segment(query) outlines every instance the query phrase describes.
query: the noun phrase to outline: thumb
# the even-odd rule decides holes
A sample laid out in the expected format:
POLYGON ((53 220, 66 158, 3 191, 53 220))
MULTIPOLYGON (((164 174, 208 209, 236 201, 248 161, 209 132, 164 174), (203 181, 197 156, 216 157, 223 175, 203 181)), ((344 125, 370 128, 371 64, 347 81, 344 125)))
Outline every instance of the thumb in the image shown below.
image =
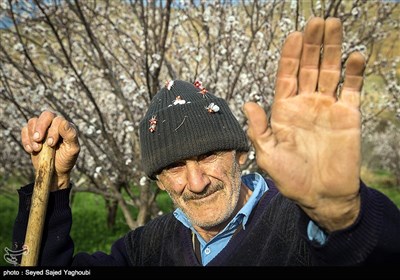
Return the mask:
POLYGON ((62 138, 63 138, 63 142, 68 145, 77 146, 79 146, 78 137, 78 133, 76 127, 71 123, 64 119, 60 125, 59 128, 59 132, 62 138))
POLYGON ((256 103, 254 102, 246 102, 243 107, 243 111, 248 121, 248 129, 247 133, 251 141, 252 141, 268 132, 268 118, 266 113, 262 107, 256 103))

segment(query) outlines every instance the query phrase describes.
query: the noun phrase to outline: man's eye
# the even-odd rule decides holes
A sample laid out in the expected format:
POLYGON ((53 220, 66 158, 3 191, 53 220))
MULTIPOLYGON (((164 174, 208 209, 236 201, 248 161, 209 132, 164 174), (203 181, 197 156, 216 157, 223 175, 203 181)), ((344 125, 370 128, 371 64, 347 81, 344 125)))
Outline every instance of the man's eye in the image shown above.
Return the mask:
POLYGON ((198 157, 200 158, 197 160, 202 161, 207 161, 215 159, 217 155, 215 152, 211 152, 204 154, 198 157))
POLYGON ((183 162, 178 162, 174 163, 170 165, 165 168, 167 170, 171 170, 171 171, 175 169, 177 169, 185 165, 185 163, 183 162))

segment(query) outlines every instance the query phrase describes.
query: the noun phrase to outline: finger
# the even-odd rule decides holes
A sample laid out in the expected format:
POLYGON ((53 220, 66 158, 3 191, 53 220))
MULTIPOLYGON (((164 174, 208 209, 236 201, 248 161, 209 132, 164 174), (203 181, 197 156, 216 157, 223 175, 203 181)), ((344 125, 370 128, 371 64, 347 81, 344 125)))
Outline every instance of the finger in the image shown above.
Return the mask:
POLYGON ((324 30, 324 19, 317 17, 310 19, 305 28, 303 39, 303 47, 301 59, 300 63, 299 84, 299 94, 308 93, 314 93, 317 88, 318 74, 319 70, 320 50, 323 38, 324 30))
POLYGON ((325 22, 325 29, 323 51, 323 55, 318 81, 318 92, 324 94, 332 96, 336 98, 336 91, 339 81, 340 77, 341 65, 341 56, 342 34, 342 26, 340 20, 337 18, 328 18, 325 22))
POLYGON ((344 82, 342 89, 341 95, 340 96, 340 100, 351 105, 355 107, 360 107, 360 94, 363 84, 363 75, 365 68, 366 61, 363 55, 358 52, 353 52, 349 57, 346 63, 346 68, 344 82))
POLYGON ((60 136, 63 138, 63 143, 67 145, 69 149, 77 149, 77 151, 79 151, 79 147, 78 134, 77 130, 73 124, 64 119, 60 122, 59 131, 60 136))
POLYGON ((251 141, 255 140, 258 137, 266 133, 268 128, 268 119, 266 114, 263 108, 257 104, 253 102, 248 102, 244 104, 243 110, 247 119, 248 119, 248 129, 247 133, 251 141))
POLYGON ((28 120, 27 130, 28 138, 28 144, 32 150, 31 153, 34 152, 39 152, 41 149, 41 143, 34 140, 34 138, 35 128, 39 118, 35 117, 28 120))
POLYGON ((303 36, 301 32, 292 32, 287 38, 282 48, 281 57, 279 63, 276 82, 275 87, 275 99, 280 99, 289 97, 297 94, 297 80, 299 65, 302 49, 302 44, 303 36))
POLYGON ((58 142, 60 137, 59 130, 60 125, 62 125, 62 123, 65 119, 65 118, 61 116, 58 116, 53 119, 53 120, 50 127, 49 128, 47 134, 47 144, 52 147, 56 145, 58 142))
POLYGON ((38 143, 42 142, 43 141, 47 131, 56 115, 53 112, 49 111, 45 111, 43 112, 42 112, 38 119, 34 128, 33 136, 33 140, 38 143))
POLYGON ((29 137, 28 126, 26 126, 21 129, 21 142, 25 151, 28 153, 32 153, 33 151, 31 144, 30 138, 29 137))

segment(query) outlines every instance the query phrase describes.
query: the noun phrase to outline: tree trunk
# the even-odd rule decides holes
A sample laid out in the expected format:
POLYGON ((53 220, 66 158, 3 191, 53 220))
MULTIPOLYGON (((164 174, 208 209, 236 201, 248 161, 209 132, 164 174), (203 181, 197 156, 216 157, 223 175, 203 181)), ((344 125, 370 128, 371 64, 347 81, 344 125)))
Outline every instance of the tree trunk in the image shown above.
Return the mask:
POLYGON ((149 220, 151 216, 152 209, 152 205, 155 201, 157 191, 154 191, 149 184, 140 187, 140 205, 138 208, 139 212, 138 213, 137 222, 138 226, 140 226, 146 224, 149 220))
POLYGON ((115 200, 106 200, 107 214, 107 226, 110 230, 111 229, 115 226, 117 214, 118 208, 118 202, 115 200))

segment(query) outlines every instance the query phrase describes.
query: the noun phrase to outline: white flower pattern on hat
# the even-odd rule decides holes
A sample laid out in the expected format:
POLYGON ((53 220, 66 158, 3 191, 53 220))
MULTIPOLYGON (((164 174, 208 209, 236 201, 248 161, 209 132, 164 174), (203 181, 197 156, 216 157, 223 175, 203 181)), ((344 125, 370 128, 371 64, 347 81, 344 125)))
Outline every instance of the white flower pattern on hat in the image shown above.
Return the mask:
POLYGON ((204 98, 208 92, 208 90, 204 87, 203 86, 201 81, 197 80, 194 82, 194 86, 199 89, 200 89, 199 94, 200 92, 203 96, 204 98))
POLYGON ((150 132, 154 132, 156 130, 157 120, 155 116, 151 116, 153 117, 149 120, 150 125, 149 130, 150 132))
POLYGON ((173 101, 173 105, 181 105, 186 103, 186 102, 185 100, 180 97, 182 96, 177 96, 174 102, 173 101))
POLYGON ((220 110, 219 106, 214 103, 210 103, 207 107, 205 107, 208 112, 211 113, 215 113, 219 111, 220 110))
POLYGON ((173 86, 174 82, 173 80, 167 80, 166 82, 166 86, 167 90, 171 90, 172 86, 173 86))

